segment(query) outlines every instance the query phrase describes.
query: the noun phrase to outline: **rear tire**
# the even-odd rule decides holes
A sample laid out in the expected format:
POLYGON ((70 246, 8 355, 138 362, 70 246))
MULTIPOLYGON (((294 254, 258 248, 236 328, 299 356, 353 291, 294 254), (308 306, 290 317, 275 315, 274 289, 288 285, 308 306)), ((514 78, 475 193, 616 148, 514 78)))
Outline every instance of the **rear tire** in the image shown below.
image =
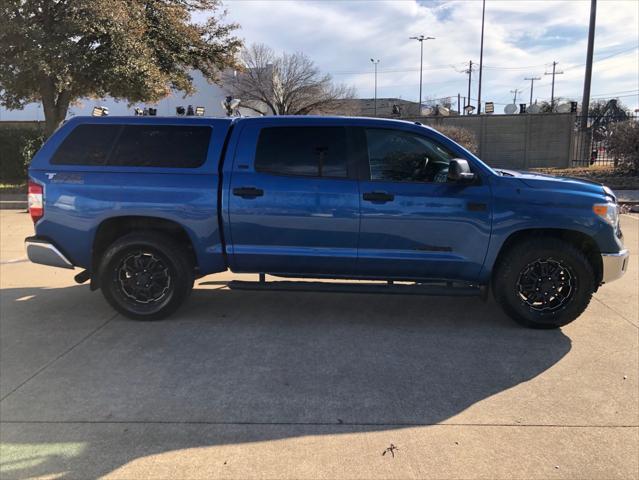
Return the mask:
POLYGON ((193 265, 185 249, 166 235, 158 232, 139 232, 123 236, 107 248, 100 263, 98 274, 102 291, 107 301, 119 312, 129 318, 137 320, 160 320, 175 312, 188 297, 192 289, 194 280, 193 265))
POLYGON ((596 286, 593 268, 584 253, 571 244, 556 238, 538 238, 523 241, 512 246, 504 255, 497 266, 493 278, 493 292, 496 300, 510 317, 523 326, 539 329, 552 329, 566 325, 580 316, 588 305, 596 286))

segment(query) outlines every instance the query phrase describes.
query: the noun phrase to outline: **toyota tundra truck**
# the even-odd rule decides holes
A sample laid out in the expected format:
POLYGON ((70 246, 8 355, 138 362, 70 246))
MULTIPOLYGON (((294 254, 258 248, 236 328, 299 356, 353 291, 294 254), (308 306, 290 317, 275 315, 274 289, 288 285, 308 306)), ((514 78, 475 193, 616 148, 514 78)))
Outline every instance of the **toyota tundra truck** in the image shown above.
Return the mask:
POLYGON ((63 124, 35 155, 29 169, 29 211, 35 225, 35 235, 24 240, 31 262, 81 271, 74 277, 78 283, 90 282, 91 290, 100 289, 114 309, 133 320, 156 320, 174 313, 187 298, 197 278, 223 271, 259 274, 260 284, 278 284, 279 280, 264 282, 265 274, 296 279, 298 284, 381 293, 493 296, 512 319, 531 328, 557 328, 577 319, 599 287, 621 277, 628 266, 628 253, 623 245, 616 197, 609 188, 592 182, 492 168, 451 139, 417 122, 369 118, 287 116, 250 118, 156 117, 76 117, 63 124))

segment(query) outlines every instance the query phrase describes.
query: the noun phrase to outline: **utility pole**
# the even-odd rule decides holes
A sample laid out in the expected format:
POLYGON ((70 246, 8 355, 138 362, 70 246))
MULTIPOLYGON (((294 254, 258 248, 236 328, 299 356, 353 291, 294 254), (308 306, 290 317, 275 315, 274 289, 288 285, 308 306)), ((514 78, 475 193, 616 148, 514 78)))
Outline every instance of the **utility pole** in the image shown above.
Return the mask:
POLYGON ((517 98, 517 94, 522 92, 521 91, 521 90, 516 89, 514 90, 509 90, 511 91, 509 92, 514 94, 513 104, 516 104, 517 98))
POLYGON ((369 60, 373 63, 374 67, 374 115, 376 118, 377 114, 377 65, 378 65, 380 61, 379 59, 375 60, 372 58, 369 60))
POLYGON ((461 115, 461 98, 460 93, 458 93, 457 104, 457 111, 458 115, 461 115))
POLYGON ((523 80, 529 80, 531 81, 530 94, 530 102, 529 106, 533 105, 532 104, 533 94, 534 81, 539 80, 542 78, 540 77, 527 77, 523 80))
MULTIPOLYGON (((469 62, 469 67, 466 71, 465 73, 469 74, 468 75, 468 105, 466 105, 465 101, 464 109, 466 112, 466 106, 469 106, 470 106, 471 100, 471 83, 472 71, 473 63, 471 59, 469 62)), ((465 113, 470 114, 470 111, 465 113)))
POLYGON ((551 99, 551 112, 554 108, 554 94, 555 76, 564 73, 563 71, 556 71, 556 66, 559 62, 553 61, 552 66, 552 73, 546 72, 545 71, 544 75, 552 75, 551 99))
POLYGON ((584 88, 582 100, 581 123, 581 128, 585 130, 588 125, 588 117, 591 82, 593 58, 594 44, 596 17, 596 0, 591 0, 591 4, 589 30, 588 41, 584 88))
POLYGON ((428 40, 435 39, 435 37, 427 37, 423 35, 413 37, 409 37, 409 39, 413 39, 420 42, 420 72, 419 95, 419 114, 421 117, 422 99, 422 90, 423 56, 423 41, 428 40))
POLYGON ((478 105, 477 114, 479 115, 481 112, 481 93, 482 81, 483 59, 484 30, 485 8, 485 0, 483 0, 482 13, 481 35, 480 50, 479 76, 478 93, 478 105))

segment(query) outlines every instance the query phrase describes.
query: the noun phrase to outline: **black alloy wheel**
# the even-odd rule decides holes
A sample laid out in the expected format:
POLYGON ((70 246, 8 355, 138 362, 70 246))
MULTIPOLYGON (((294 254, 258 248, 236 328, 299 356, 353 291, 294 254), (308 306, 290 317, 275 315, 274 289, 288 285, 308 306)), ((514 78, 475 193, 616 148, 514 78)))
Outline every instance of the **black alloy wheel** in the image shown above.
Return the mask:
POLYGON ((151 251, 140 250, 136 252, 132 252, 121 260, 114 272, 114 280, 123 295, 135 302, 145 304, 160 302, 169 294, 172 284, 169 268, 161 258, 151 251))
POLYGON ((568 267, 557 260, 550 258, 540 258, 526 265, 520 274, 516 286, 519 295, 524 303, 534 310, 539 311, 555 311, 560 309, 569 302, 572 294, 576 287, 576 281, 568 267))
POLYGON ((130 318, 138 320, 159 320, 171 314, 186 300, 193 286, 194 278, 194 265, 192 259, 184 245, 176 243, 169 235, 158 232, 143 231, 129 234, 122 237, 109 246, 102 257, 99 268, 99 284, 106 299, 117 311, 130 318))
POLYGON ((556 237, 533 237, 515 242, 507 247, 498 260, 493 272, 492 285, 494 297, 510 317, 520 324, 530 328, 547 329, 557 328, 568 324, 580 316, 586 308, 597 286, 596 266, 579 246, 556 237))

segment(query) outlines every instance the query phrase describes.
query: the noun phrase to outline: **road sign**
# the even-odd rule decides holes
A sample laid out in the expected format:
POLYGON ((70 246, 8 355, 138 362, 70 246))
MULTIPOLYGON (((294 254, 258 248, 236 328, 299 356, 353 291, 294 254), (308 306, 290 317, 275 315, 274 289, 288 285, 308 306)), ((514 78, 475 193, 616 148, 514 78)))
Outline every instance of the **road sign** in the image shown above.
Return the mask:
POLYGON ((490 114, 494 113, 494 103, 492 102, 486 102, 485 105, 485 113, 490 114))

